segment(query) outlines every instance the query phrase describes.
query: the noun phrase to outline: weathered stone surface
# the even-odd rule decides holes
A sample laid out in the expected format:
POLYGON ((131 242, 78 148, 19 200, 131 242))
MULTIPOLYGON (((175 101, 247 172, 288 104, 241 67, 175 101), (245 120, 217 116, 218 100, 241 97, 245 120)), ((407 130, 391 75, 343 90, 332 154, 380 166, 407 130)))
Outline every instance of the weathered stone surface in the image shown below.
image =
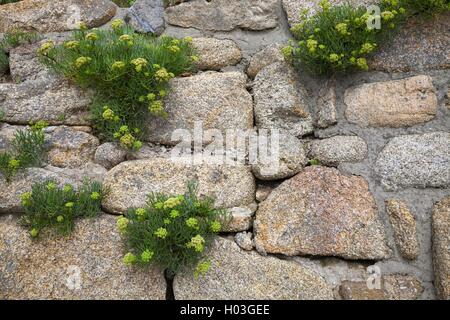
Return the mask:
MULTIPOLYGON (((293 176, 302 170, 307 163, 306 152, 302 141, 291 135, 289 133, 281 132, 279 136, 278 148, 276 149, 274 157, 270 156, 266 158, 260 158, 256 164, 252 165, 252 171, 257 178, 263 180, 276 180, 293 176)), ((269 136, 266 140, 269 146, 276 142, 269 136)), ((262 136, 260 136, 260 144, 262 136)))
POLYGON ((0 123, 0 152, 10 151, 12 146, 12 142, 14 139, 15 135, 18 130, 22 130, 25 129, 25 126, 19 126, 11 125, 4 123, 0 123))
POLYGON ((159 35, 163 33, 165 28, 164 11, 164 5, 163 0, 136 0, 133 5, 129 9, 127 15, 129 22, 134 29, 139 32, 148 33, 153 33, 159 35))
POLYGON ((339 293, 342 299, 347 300, 415 300, 419 298, 423 291, 423 287, 418 279, 410 275, 394 274, 392 275, 383 276, 381 280, 381 288, 369 289, 365 281, 344 281, 339 288, 339 293))
POLYGON ((248 205, 254 202, 255 186, 254 179, 248 167, 241 165, 230 166, 205 164, 197 165, 188 165, 182 161, 159 158, 145 160, 139 160, 124 162, 110 170, 105 178, 104 186, 111 189, 103 204, 104 208, 109 212, 116 213, 121 213, 130 207, 140 207, 145 204, 148 194, 152 192, 161 192, 171 194, 185 194, 187 182, 198 178, 199 188, 199 195, 207 195, 215 198, 217 207, 230 208, 248 205))
POLYGON ((284 46, 280 43, 276 43, 271 45, 270 45, 265 48, 259 52, 253 55, 250 61, 250 63, 247 69, 247 75, 252 78, 253 78, 264 68, 274 63, 279 62, 285 62, 284 57, 281 50, 284 46))
POLYGON ((261 202, 265 200, 269 195, 272 192, 273 188, 269 186, 259 185, 257 186, 256 195, 256 200, 259 202, 261 202))
POLYGON ((48 153, 48 160, 51 165, 58 167, 66 167, 75 168, 93 160, 95 151, 99 144, 98 138, 88 133, 75 130, 70 127, 64 127, 47 128, 47 143, 50 149, 48 153))
POLYGON ((344 99, 347 107, 345 113, 346 117, 349 122, 357 124, 363 127, 402 127, 415 125, 432 120, 435 117, 437 109, 437 99, 431 77, 427 76, 416 76, 405 79, 365 84, 351 88, 346 91, 344 99))
POLYGON ((224 227, 222 231, 227 232, 237 232, 249 230, 253 224, 253 217, 256 210, 256 204, 250 204, 249 206, 243 207, 235 207, 228 210, 229 217, 230 219, 224 227))
POLYGON ((320 89, 319 94, 317 101, 316 118, 316 125, 320 128, 325 128, 332 125, 337 123, 336 95, 335 83, 331 82, 328 82, 320 89))
POLYGON ((251 232, 239 232, 241 233, 237 233, 234 238, 236 243, 241 248, 247 251, 249 251, 253 250, 254 246, 254 245, 251 232))
POLYGON ((450 14, 446 13, 430 19, 411 18, 407 20, 406 24, 400 28, 399 33, 390 41, 380 48, 369 61, 370 68, 382 71, 393 72, 419 71, 433 69, 446 69, 450 67, 450 36, 448 32, 450 25, 450 14))
POLYGON ((17 29, 32 31, 36 31, 41 33, 52 32, 58 32, 78 29, 80 20, 84 22, 91 28, 100 26, 108 21, 114 16, 117 7, 111 1, 105 0, 55 0, 50 2, 45 0, 24 0, 14 3, 0 6, 0 31, 5 33, 17 29))
POLYGON ((328 299, 333 299, 331 287, 316 273, 308 268, 292 262, 280 260, 273 257, 263 257, 254 252, 246 252, 242 250, 232 241, 219 238, 215 242, 208 257, 211 261, 211 267, 206 275, 197 279, 191 274, 175 276, 174 289, 175 298, 179 300, 201 300, 205 299, 214 300, 218 299, 229 300, 256 300, 262 299, 267 300, 289 299, 293 300, 328 299))
POLYGON ((127 151, 122 148, 118 145, 110 142, 102 143, 95 151, 95 155, 94 156, 95 162, 103 166, 108 169, 113 167, 126 160, 127 151))
POLYGON ((262 30, 276 27, 278 23, 277 12, 278 1, 274 0, 268 0, 264 1, 256 0, 243 0, 239 1, 219 0, 213 0, 209 1, 203 0, 193 0, 166 9, 165 14, 167 23, 173 25, 188 28, 190 27, 203 30, 218 31, 230 31, 236 28, 255 30, 262 30))
POLYGON ((450 220, 450 197, 446 197, 439 202, 434 206, 432 215, 433 247, 433 260, 435 276, 435 285, 437 290, 438 298, 446 300, 450 300, 450 220))
POLYGON ((379 155, 375 165, 375 170, 384 188, 388 190, 395 190, 399 188, 416 187, 416 188, 437 187, 446 187, 450 186, 450 133, 442 132, 433 132, 431 133, 399 136, 391 139, 379 155))
POLYGON ((222 40, 211 38, 193 38, 192 45, 196 51, 199 59, 195 64, 199 70, 219 70, 227 66, 235 65, 241 61, 242 57, 241 51, 234 41, 230 40, 222 40))
POLYGON ((36 50, 40 44, 31 44, 33 45, 22 46, 11 51, 11 59, 10 63, 11 75, 18 83, 0 83, 0 110, 5 113, 4 121, 20 124, 27 124, 32 121, 45 120, 53 125, 65 124, 70 125, 84 125, 89 124, 89 114, 88 107, 91 102, 92 96, 92 92, 83 90, 71 85, 66 81, 48 70, 39 63, 36 54, 36 50))
MULTIPOLYGON (((311 16, 316 13, 320 9, 319 5, 320 1, 314 0, 282 0, 283 7, 287 15, 289 24, 292 26, 295 24, 300 22, 300 14, 303 10, 308 9, 308 16, 311 16)), ((368 0, 330 0, 329 2, 333 5, 341 5, 345 3, 351 4, 355 6, 363 6, 372 5, 374 1, 368 0)))
POLYGON ((87 165, 79 169, 71 169, 48 166, 44 168, 30 168, 19 173, 12 179, 11 183, 8 184, 0 174, 0 213, 9 213, 22 212, 22 208, 20 202, 20 196, 24 193, 30 191, 32 184, 39 182, 43 182, 50 179, 55 181, 61 185, 68 183, 76 186, 80 185, 85 177, 100 181, 105 173, 104 169, 87 164, 87 165))
POLYGON ((173 132, 178 129, 193 129, 195 122, 200 121, 204 130, 209 129, 218 129, 224 134, 227 129, 239 129, 246 130, 253 127, 253 109, 252 98, 246 89, 246 76, 238 72, 228 72, 224 73, 214 72, 207 72, 185 78, 178 78, 171 81, 171 90, 165 102, 165 107, 169 115, 167 119, 155 118, 149 120, 148 125, 150 134, 148 140, 154 142, 172 145, 178 142, 171 139, 173 132))
POLYGON ((334 166, 344 162, 356 162, 364 160, 367 156, 367 145, 363 138, 355 136, 337 136, 321 140, 315 140, 311 142, 309 158, 318 160, 321 164, 334 166))
POLYGON ((121 238, 116 230, 114 217, 103 215, 101 217, 77 221, 74 232, 68 237, 54 238, 43 238, 37 241, 31 239, 27 230, 18 226, 17 219, 12 216, 0 216, 0 299, 6 299, 139 299, 165 299, 166 285, 162 271, 154 269, 142 270, 135 270, 127 267, 122 263, 123 252, 121 238))
POLYGON ((268 253, 282 253, 290 256, 297 255, 337 256, 349 259, 367 259, 374 260, 387 258, 390 254, 383 224, 379 219, 375 201, 368 188, 368 184, 362 177, 341 175, 337 169, 318 166, 311 166, 273 190, 267 199, 259 205, 254 224, 256 247, 268 253))
POLYGON ((261 70, 256 77, 253 88, 255 104, 255 119, 257 127, 266 129, 273 128, 283 129, 297 137, 313 132, 312 120, 308 110, 309 110, 306 91, 297 80, 295 71, 285 63, 278 62, 270 65, 261 70))
POLYGON ((412 260, 417 259, 420 252, 420 248, 417 234, 415 217, 413 216, 405 202, 398 200, 388 200, 386 203, 386 209, 390 219, 394 232, 396 244, 402 256, 407 259, 412 260))

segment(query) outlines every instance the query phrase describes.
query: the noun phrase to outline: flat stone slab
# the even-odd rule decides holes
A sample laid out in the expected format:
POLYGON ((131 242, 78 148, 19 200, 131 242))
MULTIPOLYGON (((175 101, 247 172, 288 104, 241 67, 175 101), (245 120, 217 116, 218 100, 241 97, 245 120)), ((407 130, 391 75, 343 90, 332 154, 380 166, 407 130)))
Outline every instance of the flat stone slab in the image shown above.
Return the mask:
POLYGON ((18 2, 0 6, 0 33, 5 33, 17 29, 31 31, 36 31, 42 33, 55 32, 59 32, 78 29, 80 20, 84 22, 91 28, 100 26, 106 23, 115 15, 117 6, 109 0, 89 0, 85 1, 77 0, 55 0, 51 1, 43 0, 23 0, 18 2))
POLYGON ((361 138, 357 136, 336 136, 320 140, 315 140, 311 142, 309 157, 312 159, 318 160, 321 164, 335 166, 345 162, 356 162, 364 160, 367 156, 368 150, 366 142, 361 138))
POLYGON ((254 178, 249 167, 238 164, 231 166, 207 164, 191 165, 181 161, 162 158, 155 158, 147 160, 140 160, 124 162, 115 167, 107 173, 103 185, 110 190, 103 203, 104 210, 113 213, 122 213, 131 207, 141 207, 145 205, 148 195, 152 192, 160 192, 170 194, 185 194, 187 183, 192 180, 199 180, 199 195, 204 195, 216 198, 216 207, 229 208, 245 206, 254 202, 255 194, 255 185, 254 178))
POLYGON ((278 23, 277 11, 278 7, 278 1, 274 0, 267 0, 263 1, 257 0, 243 0, 239 1, 219 0, 192 0, 167 8, 165 11, 166 22, 171 25, 187 28, 194 28, 202 30, 215 31, 230 31, 237 28, 252 30, 261 30, 270 29, 276 27, 278 23))
POLYGON ((168 113, 168 118, 151 118, 147 124, 149 132, 148 141, 171 145, 179 143, 179 136, 172 138, 172 134, 179 129, 188 129, 192 134, 196 122, 201 123, 203 130, 212 129, 220 130, 224 138, 227 129, 235 130, 240 129, 245 131, 253 127, 253 108, 252 97, 246 89, 246 77, 243 73, 235 72, 228 72, 222 73, 211 71, 189 77, 173 79, 170 84, 171 88, 165 102, 165 108, 168 113))
POLYGON ((429 133, 399 136, 391 139, 380 153, 375 164, 374 169, 383 187, 387 190, 394 190, 411 187, 416 188, 425 188, 429 187, 436 188, 445 188, 450 186, 450 133, 444 132, 433 132, 429 133))
POLYGON ((436 116, 437 108, 437 98, 431 77, 422 75, 399 80, 380 82, 365 84, 348 89, 345 93, 344 101, 347 107, 345 111, 345 115, 348 121, 356 124, 362 127, 403 127, 417 125, 431 120, 436 116))
POLYGON ((332 289, 321 276, 314 271, 297 263, 278 259, 273 257, 263 257, 254 252, 247 252, 239 248, 237 244, 232 241, 219 238, 215 242, 208 257, 211 262, 211 267, 207 274, 196 279, 193 275, 187 274, 176 276, 174 282, 174 292, 176 300, 314 300, 333 299, 332 289))
POLYGON ((18 225, 18 219, 10 215, 0 216, 0 298, 8 300, 18 299, 23 300, 27 299, 96 300, 111 299, 115 300, 130 299, 141 299, 164 300, 166 293, 166 283, 162 271, 152 268, 145 270, 135 270, 125 266, 122 260, 124 254, 120 237, 117 231, 115 217, 104 215, 97 218, 77 221, 74 232, 69 237, 45 238, 43 234, 39 240, 31 240, 28 231, 18 225))
POLYGON ((289 256, 300 255, 335 256, 347 259, 361 259, 376 260, 388 258, 390 253, 383 224, 379 218, 375 201, 364 178, 357 176, 346 176, 340 173, 337 169, 319 166, 310 166, 292 178, 284 182, 272 191, 266 200, 260 203, 254 224, 255 240, 256 248, 261 252, 285 254, 289 256))
POLYGON ((450 35, 448 31, 450 28, 450 14, 446 13, 430 19, 410 18, 405 25, 401 27, 398 34, 384 46, 381 47, 368 62, 371 69, 389 72, 400 72, 417 71, 437 69, 448 69, 450 66, 450 35))
POLYGON ((222 40, 211 38, 193 38, 192 45, 196 52, 199 58, 200 59, 194 63, 199 70, 219 70, 227 66, 232 66, 238 64, 242 58, 242 53, 240 49, 234 41, 225 39, 226 40, 222 40))

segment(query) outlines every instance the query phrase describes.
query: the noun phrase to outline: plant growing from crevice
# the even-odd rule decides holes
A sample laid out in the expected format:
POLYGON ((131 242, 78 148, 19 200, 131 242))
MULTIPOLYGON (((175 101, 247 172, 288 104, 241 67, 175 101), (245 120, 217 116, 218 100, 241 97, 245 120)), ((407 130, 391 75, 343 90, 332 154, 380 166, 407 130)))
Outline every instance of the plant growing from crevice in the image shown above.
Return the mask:
POLYGON ((24 193, 21 197, 21 202, 24 212, 20 220, 21 224, 29 229, 31 238, 37 238, 41 232, 47 229, 51 229, 62 235, 67 235, 73 230, 75 220, 79 218, 92 218, 98 216, 101 211, 101 202, 104 195, 101 184, 97 182, 91 182, 85 180, 82 186, 76 190, 71 184, 66 184, 61 188, 55 180, 48 180, 47 181, 33 184, 31 192, 24 193))
POLYGON ((123 238, 128 251, 122 260, 128 265, 135 265, 143 267, 150 265, 155 265, 161 267, 170 275, 185 271, 193 271, 196 277, 207 272, 210 264, 205 253, 215 237, 227 222, 227 214, 225 210, 219 210, 214 207, 214 200, 210 198, 198 199, 197 194, 197 184, 192 182, 188 184, 187 193, 183 195, 169 196, 162 194, 150 194, 146 207, 129 209, 126 214, 117 220, 117 226, 123 238))
POLYGON ((118 141, 125 149, 138 150, 142 145, 141 140, 147 135, 145 123, 150 116, 167 117, 164 107, 164 99, 169 89, 169 80, 184 73, 192 71, 194 57, 189 38, 179 40, 167 36, 155 37, 150 35, 138 34, 121 20, 113 20, 111 30, 93 30, 87 31, 84 25, 74 32, 71 40, 67 41, 60 45, 56 45, 51 41, 44 43, 38 51, 42 62, 52 69, 70 79, 83 88, 92 88, 96 90, 96 95, 91 106, 91 111, 93 126, 101 139, 109 141, 118 141))
POLYGON ((367 59, 380 45, 384 41, 389 38, 405 19, 407 15, 406 9, 396 0, 382 0, 380 4, 381 16, 377 17, 368 13, 365 7, 354 8, 349 4, 333 6, 326 0, 321 0, 320 9, 315 15, 308 17, 308 10, 303 11, 300 18, 302 22, 293 26, 291 30, 295 39, 291 44, 283 49, 284 56, 297 68, 303 68, 312 73, 320 75, 338 73, 342 73, 359 70, 368 71, 367 59), (368 22, 378 20, 382 23, 380 28, 371 28, 368 22))
POLYGON ((112 0, 116 5, 123 8, 130 7, 133 5, 136 0, 112 0))
POLYGON ((8 73, 9 69, 9 58, 8 54, 10 50, 16 47, 24 44, 33 43, 39 41, 40 35, 34 32, 27 32, 18 30, 14 30, 5 34, 0 42, 0 75, 8 73))
POLYGON ((48 124, 44 121, 39 121, 28 130, 19 130, 15 133, 14 138, 11 144, 11 151, 4 152, 0 153, 0 172, 8 183, 10 183, 13 177, 21 170, 25 168, 32 167, 41 166, 45 159, 46 155, 46 151, 44 135, 44 129, 48 124))

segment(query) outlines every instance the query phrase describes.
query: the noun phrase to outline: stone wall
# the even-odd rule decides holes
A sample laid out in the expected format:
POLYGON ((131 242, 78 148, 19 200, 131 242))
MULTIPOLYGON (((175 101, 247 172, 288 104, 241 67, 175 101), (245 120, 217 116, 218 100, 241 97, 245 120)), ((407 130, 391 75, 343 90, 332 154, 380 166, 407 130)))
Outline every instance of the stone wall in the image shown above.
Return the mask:
MULTIPOLYGON (((142 31, 153 31, 177 37, 191 36, 199 54, 198 73, 186 78, 174 79, 166 104, 170 112, 169 119, 149 122, 151 133, 146 144, 138 153, 128 154, 112 143, 101 143, 92 133, 87 114, 91 93, 79 89, 40 66, 34 53, 39 44, 22 46, 10 51, 11 76, 0 82, 0 109, 6 114, 0 125, 0 150, 8 150, 14 131, 37 119, 47 120, 51 125, 45 133, 50 157, 46 167, 27 169, 8 185, 0 176, 0 298, 164 299, 167 287, 162 270, 149 270, 147 274, 122 266, 120 259, 122 253, 112 214, 120 214, 130 205, 141 205, 149 191, 182 192, 186 181, 197 177, 201 194, 215 197, 221 207, 228 208, 233 217, 231 228, 217 240, 211 252, 212 270, 198 281, 188 274, 176 275, 173 285, 174 299, 450 299, 450 271, 449 245, 450 223, 450 114, 449 91, 450 77, 449 14, 425 21, 412 21, 370 61, 372 71, 326 79, 295 71, 284 60, 279 48, 290 39, 289 26, 299 9, 314 6, 317 1, 300 0, 188 1, 163 9, 159 0, 138 0, 132 9, 117 8, 108 1, 103 0, 93 7, 89 1, 78 1, 90 27, 106 27, 113 16, 124 18, 142 31), (81 221, 72 237, 33 244, 16 221, 21 209, 18 196, 29 189, 33 182, 51 178, 78 184, 85 175, 104 181, 112 191, 103 204, 105 214, 94 221, 81 221), (280 170, 268 173, 264 164, 233 166, 208 164, 193 167, 183 162, 172 163, 170 133, 177 128, 193 129, 194 121, 202 121, 206 129, 282 129, 280 170), (81 288, 71 289, 66 282, 73 272, 72 265, 82 276, 81 288), (380 286, 372 289, 367 285, 381 279, 380 286), (321 165, 310 165, 316 159, 321 165)), ((66 15, 50 14, 46 24, 40 21, 52 10, 64 12, 74 1, 59 1, 51 9, 25 1, 0 7, 0 34, 18 26, 43 33, 45 39, 63 40, 70 29, 62 22, 66 15)))

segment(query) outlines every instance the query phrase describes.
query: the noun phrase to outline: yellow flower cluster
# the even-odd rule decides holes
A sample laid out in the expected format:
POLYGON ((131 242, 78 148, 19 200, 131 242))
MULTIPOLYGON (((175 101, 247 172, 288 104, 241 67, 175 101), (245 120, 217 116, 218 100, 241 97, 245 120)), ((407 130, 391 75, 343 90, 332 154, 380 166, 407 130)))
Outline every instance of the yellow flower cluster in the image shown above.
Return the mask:
POLYGON ((197 279, 200 275, 204 276, 209 270, 211 266, 211 262, 209 261, 201 261, 197 266, 194 272, 194 277, 197 279))
POLYGON ((199 228, 199 226, 198 219, 192 217, 186 220, 186 224, 187 226, 196 230, 200 229, 199 228))
POLYGON ((335 28, 341 35, 346 36, 351 35, 350 31, 349 33, 348 31, 348 27, 347 23, 340 23, 336 25, 335 28))
POLYGON ((150 261, 154 255, 154 252, 149 250, 146 250, 141 253, 141 261, 145 263, 151 262, 150 261))
POLYGON ((221 231, 222 227, 220 222, 218 221, 213 221, 212 223, 211 221, 210 228, 212 232, 217 233, 221 231))
MULTIPOLYGON (((167 69, 163 67, 159 67, 158 64, 156 69, 158 69, 155 73, 155 77, 157 81, 162 82, 166 82, 175 77, 176 76, 172 73, 167 71, 167 69)), ((155 68, 155 65, 154 66, 155 68)))
POLYGON ((144 221, 146 219, 147 215, 147 211, 143 208, 137 208, 135 212, 137 217, 138 217, 139 222, 140 221, 144 221))
POLYGON ((91 32, 87 34, 86 33, 85 39, 89 41, 94 41, 98 39, 98 35, 96 33, 92 32, 91 32))
POLYGON ((111 26, 114 30, 118 30, 119 29, 124 25, 124 21, 120 19, 116 19, 112 21, 111 26))
POLYGON ((116 61, 112 64, 111 69, 114 71, 122 71, 124 68, 125 70, 126 64, 122 61, 116 61))
POLYGON ((125 234, 130 220, 123 216, 122 216, 117 219, 116 225, 118 229, 121 234, 125 234))
POLYGON ((158 237, 159 238, 164 239, 168 236, 168 232, 167 229, 160 227, 162 228, 158 228, 154 233, 154 235, 158 237))
POLYGON ((147 66, 148 62, 146 59, 142 58, 136 58, 138 59, 131 60, 131 65, 132 63, 135 67, 135 69, 137 72, 141 72, 143 68, 147 66))
POLYGON ((102 118, 105 120, 111 121, 115 121, 116 122, 120 120, 119 116, 115 115, 114 111, 109 107, 108 106, 104 106, 103 109, 104 110, 102 114, 102 118))
POLYGON ((163 204, 163 208, 166 209, 171 209, 177 206, 182 203, 183 200, 184 202, 184 196, 176 196, 178 197, 173 197, 166 200, 163 204))
POLYGON ((124 43, 129 46, 132 46, 134 44, 133 41, 133 37, 130 35, 126 34, 119 36, 119 41, 123 42, 124 43))
POLYGON ((68 49, 76 49, 78 48, 80 44, 79 41, 78 41, 72 40, 74 41, 69 41, 64 43, 64 47, 68 49))
POLYGON ((80 68, 86 64, 88 64, 92 59, 89 57, 80 57, 75 60, 75 66, 76 68, 80 68))
POLYGON ((31 204, 31 200, 32 194, 31 192, 26 192, 21 195, 21 202, 22 206, 29 206, 31 204))
POLYGON ((131 253, 127 253, 124 257, 123 260, 124 264, 128 265, 132 265, 137 262, 137 259, 135 255, 131 253))
POLYGON ((20 166, 20 160, 14 159, 10 159, 8 163, 8 167, 13 170, 18 170, 20 166))
POLYGON ((197 252, 203 252, 204 248, 205 239, 200 235, 196 235, 195 237, 191 238, 190 242, 189 242, 185 245, 189 248, 193 249, 197 252))
POLYGON ((50 40, 42 44, 40 48, 39 48, 37 52, 42 55, 47 55, 49 50, 53 48, 54 48, 55 43, 54 42, 50 40))
POLYGON ((119 139, 121 145, 125 148, 139 150, 142 146, 142 142, 136 139, 130 132, 128 126, 124 125, 120 127, 118 131, 113 134, 114 138, 119 139))

